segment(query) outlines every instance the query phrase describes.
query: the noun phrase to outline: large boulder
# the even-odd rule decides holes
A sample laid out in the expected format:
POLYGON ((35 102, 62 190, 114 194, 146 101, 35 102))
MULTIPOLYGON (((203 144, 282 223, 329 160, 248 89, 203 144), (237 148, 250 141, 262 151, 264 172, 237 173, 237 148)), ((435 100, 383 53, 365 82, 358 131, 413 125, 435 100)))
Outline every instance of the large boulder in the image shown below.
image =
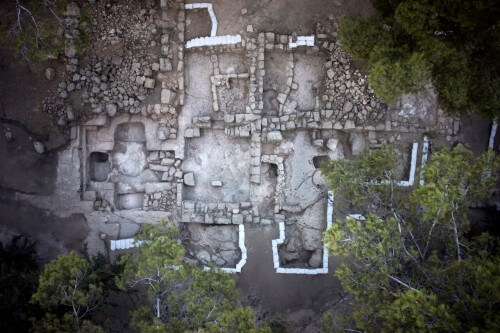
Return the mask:
POLYGON ((320 266, 322 263, 322 249, 316 249, 311 256, 308 263, 310 267, 316 268, 320 266))

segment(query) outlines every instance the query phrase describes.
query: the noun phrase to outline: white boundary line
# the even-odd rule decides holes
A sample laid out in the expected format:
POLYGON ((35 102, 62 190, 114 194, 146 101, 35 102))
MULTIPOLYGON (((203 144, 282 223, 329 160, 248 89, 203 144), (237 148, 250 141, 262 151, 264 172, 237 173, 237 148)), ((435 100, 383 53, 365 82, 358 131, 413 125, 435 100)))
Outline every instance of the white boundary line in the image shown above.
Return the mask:
POLYGON ((489 139, 488 148, 493 148, 495 138, 497 130, 498 123, 496 119, 495 121, 493 121, 492 125, 489 139))
POLYGON ((210 16, 211 22, 212 24, 211 29, 210 36, 204 37, 200 37, 192 39, 186 42, 186 48, 200 47, 207 46, 228 45, 232 45, 237 44, 242 42, 241 35, 229 35, 217 36, 218 23, 213 7, 212 3, 192 3, 190 4, 185 4, 184 8, 185 10, 206 8, 210 16))
POLYGON ((142 242, 143 241, 138 241, 133 238, 126 238, 128 239, 110 240, 110 247, 111 251, 118 250, 124 250, 136 247, 139 247, 142 242))
POLYGON ((186 48, 201 47, 206 46, 227 45, 231 45, 241 43, 242 39, 241 40, 241 35, 226 35, 222 36, 200 37, 187 41, 186 48))
POLYGON ((288 45, 290 49, 296 48, 300 46, 304 46, 313 47, 315 44, 315 36, 313 35, 309 36, 298 36, 296 42, 289 42, 289 44, 288 45))

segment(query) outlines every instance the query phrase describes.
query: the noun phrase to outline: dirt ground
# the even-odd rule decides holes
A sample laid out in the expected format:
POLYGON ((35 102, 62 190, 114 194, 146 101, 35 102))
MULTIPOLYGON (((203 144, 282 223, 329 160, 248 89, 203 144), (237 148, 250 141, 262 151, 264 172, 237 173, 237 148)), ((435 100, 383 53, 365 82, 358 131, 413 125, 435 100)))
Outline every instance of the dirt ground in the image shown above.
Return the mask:
POLYGON ((61 76, 66 73, 62 64, 54 60, 38 63, 31 69, 10 52, 1 50, 0 55, 0 118, 2 133, 0 141, 0 221, 2 238, 7 235, 25 233, 37 241, 37 249, 41 257, 45 260, 53 258, 62 252, 81 249, 88 229, 85 219, 81 214, 60 219, 47 211, 33 207, 27 202, 15 200, 16 193, 47 195, 53 193, 56 176, 57 151, 64 147, 69 139, 69 130, 58 126, 49 115, 42 110, 43 99, 56 87, 61 76), (33 141, 45 142, 47 153, 40 155, 34 150, 33 141), (45 78, 45 68, 49 66, 56 68, 56 79, 49 81, 45 78), (9 127, 14 135, 14 142, 7 142, 3 133, 4 127, 9 127))

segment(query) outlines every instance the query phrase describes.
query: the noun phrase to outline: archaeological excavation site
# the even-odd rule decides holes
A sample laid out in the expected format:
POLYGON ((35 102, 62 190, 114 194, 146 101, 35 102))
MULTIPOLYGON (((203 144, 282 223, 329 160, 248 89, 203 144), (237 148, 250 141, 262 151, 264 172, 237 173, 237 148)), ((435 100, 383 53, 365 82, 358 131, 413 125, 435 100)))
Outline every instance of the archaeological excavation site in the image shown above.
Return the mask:
MULTIPOLYGON (((499 141, 496 118, 450 111, 443 105, 442 76, 429 78, 416 89, 394 85, 384 91, 379 76, 398 80, 392 72, 376 72, 382 62, 372 64, 382 53, 362 58, 346 37, 357 34, 342 18, 351 14, 367 17, 380 9, 370 1, 226 0, 199 2, 188 0, 126 0, 44 1, 41 14, 19 0, 1 5, 7 15, 8 38, 19 38, 28 23, 42 36, 46 27, 53 31, 50 43, 36 36, 36 44, 20 40, 20 51, 1 49, 0 117, 5 138, 0 141, 0 237, 4 245, 21 235, 31 242, 41 266, 69 253, 85 253, 82 258, 100 258, 110 266, 141 275, 149 261, 174 254, 173 248, 182 248, 181 265, 169 257, 144 277, 132 279, 131 288, 141 283, 154 291, 149 295, 126 294, 102 281, 102 300, 86 308, 103 306, 107 309, 76 315, 71 331, 86 332, 85 325, 100 325, 102 332, 153 332, 131 323, 128 311, 153 296, 149 311, 162 332, 221 332, 333 332, 361 295, 344 275, 378 264, 367 259, 386 245, 375 246, 375 242, 401 237, 404 250, 392 250, 382 266, 407 255, 404 266, 442 250, 463 260, 470 250, 458 236, 466 230, 455 226, 462 217, 469 216, 471 232, 487 230, 497 237, 499 229, 490 223, 499 217, 500 197, 496 181, 499 141), (220 299, 214 296, 215 303, 198 328, 191 321, 183 326, 170 326, 175 312, 186 321, 192 304, 180 312, 171 303, 178 286, 159 294, 167 275, 182 272, 184 265, 202 274, 216 274, 229 282, 241 299, 236 303, 255 312, 255 328, 224 326, 225 313, 209 320, 220 299), (468 149, 467 162, 487 151, 488 172, 474 172, 476 164, 470 164, 470 180, 450 181, 444 187, 468 184, 465 194, 429 219, 433 202, 443 208, 453 196, 434 197, 447 176, 457 159, 437 160, 443 154, 467 154, 460 149, 468 149), (399 226, 399 233, 369 228, 376 218, 399 226), (355 251, 349 248, 369 230, 379 230, 355 251), (154 236, 158 227, 176 231, 172 245, 163 235, 154 236), (446 250, 436 245, 435 234, 451 236, 446 250), (349 234, 340 227, 345 225, 366 227, 349 234), (467 200, 469 191, 492 194, 467 200), (396 161, 390 172, 379 167, 396 161), (134 257, 138 255, 134 268, 127 270, 134 257), (385 97, 389 93, 399 94, 392 100, 385 97), (454 222, 448 228, 440 219, 454 222), (356 253, 365 261, 355 263, 356 253), (168 271, 159 279, 160 269, 168 271)), ((426 283, 387 267, 385 288, 422 289, 426 283)), ((469 167, 461 165, 453 177, 469 175, 469 167)), ((359 332, 377 331, 376 326, 363 326, 356 322, 359 332)), ((400 63, 405 79, 416 74, 400 63)), ((359 278, 368 288, 376 284, 369 279, 359 278)), ((195 290, 196 283, 188 279, 186 290, 195 290)), ((45 271, 33 299, 37 302, 45 271)))

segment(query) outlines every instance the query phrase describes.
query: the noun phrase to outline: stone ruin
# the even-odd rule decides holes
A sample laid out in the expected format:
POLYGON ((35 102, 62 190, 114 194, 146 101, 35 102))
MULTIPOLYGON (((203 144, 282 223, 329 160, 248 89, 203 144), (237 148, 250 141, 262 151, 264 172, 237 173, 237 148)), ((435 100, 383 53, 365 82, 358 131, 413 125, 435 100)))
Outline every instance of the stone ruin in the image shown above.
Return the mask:
MULTIPOLYGON (((82 89, 87 88, 83 96, 93 110, 87 121, 72 127, 70 147, 60 153, 56 195, 42 198, 23 195, 39 206, 53 206, 59 214, 84 213, 95 233, 89 241, 98 250, 123 250, 134 246, 133 238, 142 224, 167 219, 184 230, 189 256, 204 265, 217 265, 229 272, 240 272, 251 255, 251 245, 245 236, 245 228, 273 228, 277 236, 269 245, 276 274, 328 274, 328 258, 321 235, 342 214, 335 211, 335 201, 318 169, 322 160, 356 156, 365 150, 392 143, 400 152, 403 165, 401 186, 413 186, 417 163, 425 164, 429 143, 422 135, 429 130, 437 131, 451 140, 458 130, 458 121, 448 118, 425 97, 405 96, 395 105, 387 105, 377 99, 363 74, 352 67, 350 57, 340 49, 336 36, 336 22, 327 27, 318 25, 314 34, 303 36, 256 30, 250 24, 244 32, 221 36, 217 34, 217 6, 210 3, 185 3, 181 0, 161 0, 161 8, 141 15, 149 15, 148 28, 157 51, 157 59, 136 62, 127 58, 114 57, 109 64, 93 64, 100 74, 73 66, 67 68, 82 89), (207 10, 211 23, 209 35, 186 39, 191 14, 207 10), (123 87, 116 83, 120 75, 130 77, 131 86, 123 87), (101 240, 109 241, 104 249, 101 240)), ((58 108, 56 117, 64 117, 61 123, 73 120, 58 108)), ((65 98, 71 82, 65 82, 59 93, 65 98)))

